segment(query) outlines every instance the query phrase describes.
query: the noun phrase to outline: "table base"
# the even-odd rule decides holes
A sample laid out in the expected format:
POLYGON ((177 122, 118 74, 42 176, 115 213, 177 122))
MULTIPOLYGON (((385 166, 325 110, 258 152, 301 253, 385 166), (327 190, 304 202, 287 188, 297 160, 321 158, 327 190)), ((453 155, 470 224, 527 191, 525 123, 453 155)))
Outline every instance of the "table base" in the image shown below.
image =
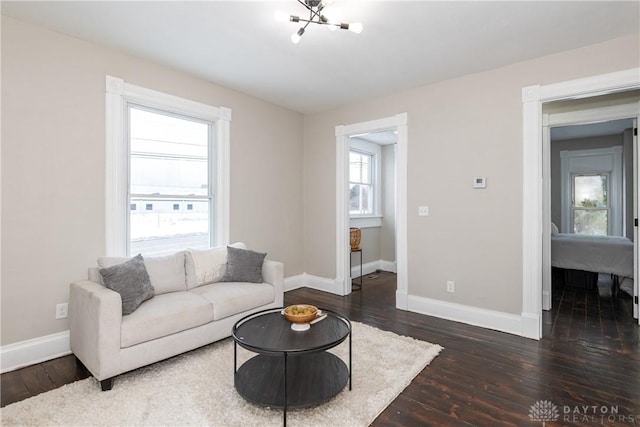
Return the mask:
MULTIPOLYGON (((349 371, 344 361, 330 352, 321 352, 294 356, 288 354, 286 372, 287 390, 286 409, 303 408, 317 405, 326 402, 341 391, 347 384, 349 377, 349 371)), ((235 387, 239 394, 252 403, 273 408, 285 408, 285 394, 284 383, 285 379, 284 362, 285 356, 277 356, 257 355, 240 366, 235 375, 235 387)))

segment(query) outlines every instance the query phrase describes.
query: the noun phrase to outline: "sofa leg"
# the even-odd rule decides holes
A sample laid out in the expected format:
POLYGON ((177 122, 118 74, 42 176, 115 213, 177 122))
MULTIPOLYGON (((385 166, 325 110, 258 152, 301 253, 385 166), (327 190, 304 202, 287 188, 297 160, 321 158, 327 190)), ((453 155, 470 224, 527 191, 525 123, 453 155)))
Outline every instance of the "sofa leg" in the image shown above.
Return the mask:
POLYGON ((108 391, 112 389, 113 385, 114 377, 112 377, 105 380, 101 380, 100 382, 102 391, 108 391))

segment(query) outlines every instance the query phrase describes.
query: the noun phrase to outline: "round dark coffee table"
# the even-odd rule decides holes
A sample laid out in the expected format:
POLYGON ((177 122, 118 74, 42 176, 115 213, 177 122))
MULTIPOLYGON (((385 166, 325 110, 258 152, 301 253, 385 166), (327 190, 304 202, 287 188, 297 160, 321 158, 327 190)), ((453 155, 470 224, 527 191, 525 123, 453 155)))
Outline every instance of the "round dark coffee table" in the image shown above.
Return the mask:
POLYGON ((302 331, 291 330, 291 323, 281 314, 282 308, 261 311, 245 317, 234 325, 232 333, 234 341, 234 384, 237 392, 247 400, 258 405, 283 409, 285 426, 287 409, 308 407, 317 405, 327 401, 341 391, 348 382, 351 391, 351 323, 347 318, 329 310, 320 309, 327 317, 311 326, 310 330, 302 331), (344 342, 349 337, 349 367, 338 356, 326 351, 344 342), (237 345, 257 354, 237 368, 237 345))

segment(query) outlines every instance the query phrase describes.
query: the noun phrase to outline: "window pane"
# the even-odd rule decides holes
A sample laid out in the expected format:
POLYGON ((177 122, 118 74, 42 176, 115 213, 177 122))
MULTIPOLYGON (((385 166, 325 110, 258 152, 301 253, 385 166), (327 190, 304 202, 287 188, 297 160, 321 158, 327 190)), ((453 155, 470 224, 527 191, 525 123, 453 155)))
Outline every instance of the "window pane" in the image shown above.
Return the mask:
POLYGON ((130 210, 130 254, 134 255, 138 253, 149 254, 157 254, 184 249, 188 247, 209 247, 209 201, 191 201, 187 204, 184 200, 132 199, 132 203, 141 204, 147 206, 152 205, 152 210, 130 210), (179 206, 179 210, 174 210, 175 203, 179 206), (190 210, 187 206, 191 206, 190 210))
POLYGON ((369 215, 373 213, 372 186, 368 185, 354 184, 350 184, 349 212, 352 214, 369 215))
POLYGON ((372 183, 371 176, 371 170, 372 156, 358 152, 350 151, 349 155, 350 159, 349 181, 355 183, 363 183, 370 184, 372 183))
POLYGON ((576 207, 597 208, 607 207, 607 175, 583 175, 583 176, 574 176, 574 202, 576 207))
POLYGON ((172 115, 157 111, 149 111, 129 105, 129 140, 130 154, 129 159, 130 205, 144 205, 145 209, 129 210, 129 253, 133 255, 139 253, 146 255, 167 253, 190 247, 208 247, 211 241, 210 224, 211 195, 209 189, 209 148, 211 124, 172 115), (197 196, 201 199, 186 196, 197 196))
POLYGON ((593 235, 600 235, 605 236, 608 234, 607 225, 607 209, 575 209, 574 214, 574 233, 578 234, 593 235))
POLYGON ((205 123, 143 110, 131 106, 130 110, 130 178, 132 194, 195 195, 207 195, 209 178, 208 169, 209 125, 205 123))
POLYGON ((206 196, 208 192, 207 184, 208 180, 208 164, 207 159, 199 160, 136 156, 132 154, 130 165, 131 193, 149 195, 153 194, 168 195, 193 195, 206 196))

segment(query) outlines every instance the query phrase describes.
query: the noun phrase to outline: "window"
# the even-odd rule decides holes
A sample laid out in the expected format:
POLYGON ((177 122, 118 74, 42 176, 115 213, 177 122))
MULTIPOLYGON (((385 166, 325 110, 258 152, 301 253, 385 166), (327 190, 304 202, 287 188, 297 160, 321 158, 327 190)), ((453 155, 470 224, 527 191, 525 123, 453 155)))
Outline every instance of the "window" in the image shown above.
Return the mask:
POLYGON ((231 111, 225 108, 214 107, 128 84, 120 79, 108 76, 106 93, 107 109, 107 224, 106 229, 107 255, 155 255, 172 252, 189 247, 207 247, 229 243, 229 134, 231 111), (184 212, 179 209, 182 202, 188 207, 184 212), (144 209, 135 209, 139 203, 144 209))
POLYGON ((591 235, 622 236, 625 222, 623 166, 622 157, 622 145, 604 148, 577 150, 560 150, 560 232, 591 235))
POLYGON ((350 215, 374 215, 374 183, 373 174, 374 156, 371 154, 350 150, 349 155, 349 211, 350 215))
POLYGON ((608 174, 576 174, 572 176, 572 205, 573 209, 572 222, 573 233, 577 234, 598 235, 608 235, 608 225, 609 213, 610 209, 608 200, 609 186, 608 174))
POLYGON ((364 227, 381 226, 381 191, 382 153, 381 146, 355 136, 349 138, 349 212, 351 219, 351 226, 364 227))
POLYGON ((209 225, 212 196, 209 192, 209 170, 214 167, 209 161, 210 142, 214 124, 189 117, 129 104, 128 109, 129 147, 129 196, 132 202, 146 203, 146 212, 132 212, 129 219, 129 254, 153 253, 155 247, 208 247, 210 243, 209 225), (190 213, 172 212, 179 209, 179 204, 173 201, 189 201, 199 207, 190 213))

